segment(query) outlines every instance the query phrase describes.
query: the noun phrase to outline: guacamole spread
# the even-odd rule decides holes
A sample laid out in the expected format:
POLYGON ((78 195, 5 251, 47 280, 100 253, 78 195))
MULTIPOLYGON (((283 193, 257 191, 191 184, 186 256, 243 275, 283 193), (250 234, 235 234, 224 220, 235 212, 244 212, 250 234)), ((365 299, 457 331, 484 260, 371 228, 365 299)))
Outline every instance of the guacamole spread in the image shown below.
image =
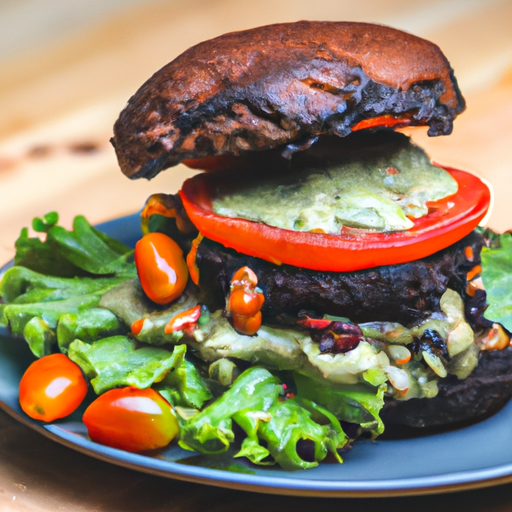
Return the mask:
POLYGON ((414 144, 404 134, 392 133, 384 136, 376 134, 355 138, 353 134, 341 142, 331 141, 322 159, 319 153, 322 148, 318 148, 316 157, 299 153, 295 154, 284 170, 279 168, 274 172, 262 171, 257 178, 248 175, 246 181, 238 181, 236 185, 220 190, 213 202, 214 213, 233 218, 243 218, 290 230, 323 232, 337 234, 344 226, 385 232, 407 230, 413 226, 412 220, 428 213, 427 202, 441 199, 457 193, 457 183, 446 170, 433 165, 423 150, 414 144), (354 145, 350 144, 350 137, 354 137, 354 145))

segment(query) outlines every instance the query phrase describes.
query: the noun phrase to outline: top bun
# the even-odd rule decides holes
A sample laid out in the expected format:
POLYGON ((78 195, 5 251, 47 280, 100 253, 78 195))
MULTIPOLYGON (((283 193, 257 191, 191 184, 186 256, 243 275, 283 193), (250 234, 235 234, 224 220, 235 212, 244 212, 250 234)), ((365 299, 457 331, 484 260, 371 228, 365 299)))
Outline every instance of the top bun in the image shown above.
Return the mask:
POLYGON ((419 126, 428 124, 430 136, 450 134, 455 116, 464 110, 465 104, 448 61, 439 48, 432 43, 404 32, 380 25, 350 22, 301 22, 278 24, 223 35, 190 48, 152 76, 131 98, 115 124, 113 142, 122 171, 130 178, 152 178, 163 169, 189 159, 234 155, 282 147, 285 154, 307 147, 320 135, 329 134, 345 136, 355 129, 385 124, 419 126))

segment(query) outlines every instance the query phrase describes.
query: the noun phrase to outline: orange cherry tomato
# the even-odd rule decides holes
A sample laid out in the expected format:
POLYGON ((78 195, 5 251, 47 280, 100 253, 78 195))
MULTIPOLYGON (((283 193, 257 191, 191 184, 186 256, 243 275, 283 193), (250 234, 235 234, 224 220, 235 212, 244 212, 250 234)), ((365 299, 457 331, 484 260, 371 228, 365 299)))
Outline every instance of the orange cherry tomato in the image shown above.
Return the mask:
POLYGON ((251 268, 247 266, 243 266, 236 271, 233 276, 231 280, 232 285, 236 286, 237 285, 245 286, 253 288, 257 286, 258 282, 257 276, 251 268))
POLYGON ((261 309, 265 300, 264 295, 258 287, 257 289, 258 280, 256 275, 250 267, 244 266, 237 270, 234 274, 231 280, 230 293, 227 299, 226 309, 232 320, 234 328, 243 334, 252 335, 256 333, 261 326, 262 320, 261 309))
POLYGON ((249 335, 253 335, 258 331, 261 326, 262 320, 262 315, 259 310, 255 315, 249 316, 245 316, 234 314, 232 316, 233 324, 234 328, 243 334, 249 335))
POLYGON ((155 232, 144 235, 137 243, 135 249, 135 262, 141 286, 149 299, 158 304, 166 304, 179 297, 184 290, 188 280, 188 269, 184 259, 182 250, 174 240, 164 234, 155 232))
POLYGON ((178 422, 171 405, 157 392, 151 388, 145 389, 140 389, 133 387, 125 387, 110 390, 99 396, 86 410, 83 416, 83 421, 88 430, 89 437, 95 442, 127 451, 136 452, 151 450, 167 446, 179 431, 178 422))
POLYGON ((253 316, 260 311, 264 301, 264 294, 257 292, 250 292, 242 288, 236 288, 230 293, 228 309, 233 313, 244 316, 253 316))
POLYGON ((87 393, 88 386, 80 367, 63 354, 51 354, 43 357, 33 362, 28 368, 21 379, 19 387, 19 400, 22 410, 29 416, 34 419, 48 422, 65 417, 75 411, 82 402, 87 393))

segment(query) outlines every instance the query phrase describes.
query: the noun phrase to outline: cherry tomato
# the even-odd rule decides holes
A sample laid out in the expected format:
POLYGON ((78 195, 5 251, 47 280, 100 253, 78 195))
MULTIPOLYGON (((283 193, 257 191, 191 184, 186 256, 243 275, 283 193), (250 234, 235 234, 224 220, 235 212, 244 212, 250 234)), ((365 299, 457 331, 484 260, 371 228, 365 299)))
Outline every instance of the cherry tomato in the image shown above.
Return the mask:
POLYGON ((258 282, 257 276, 251 268, 247 266, 243 266, 236 271, 233 276, 231 280, 232 285, 236 286, 237 285, 247 286, 253 288, 257 286, 258 282))
MULTIPOLYGON (((239 218, 231 218, 215 214, 212 209, 212 201, 218 188, 216 173, 202 173, 186 180, 180 193, 184 207, 191 221, 204 236, 240 252, 279 264, 283 263, 309 269, 342 272, 402 263, 425 257, 449 246, 471 232, 485 216, 490 204, 491 193, 486 184, 476 176, 463 171, 446 168, 458 183, 458 192, 452 196, 430 204, 431 212, 423 217, 413 220, 414 225, 410 230, 390 233, 377 233, 367 230, 345 229, 339 234, 305 232, 282 229, 262 223, 239 218)), ((230 175, 223 173, 222 178, 226 184, 230 182, 230 175)))
POLYGON ((227 312, 231 316, 234 328, 243 334, 252 335, 256 333, 260 327, 262 322, 262 318, 261 309, 265 300, 264 295, 258 287, 257 289, 258 280, 256 275, 250 267, 244 266, 237 270, 234 274, 231 280, 230 293, 227 299, 227 312))
POLYGON ((95 442, 127 451, 136 452, 151 450, 167 446, 178 433, 178 422, 171 405, 157 392, 151 388, 145 389, 140 389, 133 387, 124 387, 110 390, 99 396, 86 410, 83 416, 83 421, 88 430, 89 437, 95 442))
POLYGON ((182 330, 184 330, 191 335, 200 317, 201 313, 201 307, 202 306, 198 305, 179 313, 169 320, 164 329, 164 333, 168 334, 182 330))
POLYGON ((188 270, 181 249, 176 242, 164 234, 155 232, 144 235, 137 243, 135 249, 135 262, 141 286, 149 299, 158 304, 166 304, 179 297, 186 287, 188 276, 188 270))
POLYGON ((19 402, 24 412, 33 419, 49 422, 67 416, 76 410, 86 396, 88 386, 80 368, 64 354, 51 354, 43 357, 33 362, 28 368, 21 379, 19 387, 19 402))
POLYGON ((245 316, 234 314, 232 315, 233 325, 235 329, 244 334, 249 335, 253 335, 258 331, 261 326, 262 320, 262 314, 258 311, 255 315, 249 316, 245 316))
POLYGON ((230 295, 228 309, 232 312, 244 316, 252 316, 261 310, 264 302, 264 297, 262 293, 256 292, 251 292, 247 291, 242 288, 235 288, 230 295))

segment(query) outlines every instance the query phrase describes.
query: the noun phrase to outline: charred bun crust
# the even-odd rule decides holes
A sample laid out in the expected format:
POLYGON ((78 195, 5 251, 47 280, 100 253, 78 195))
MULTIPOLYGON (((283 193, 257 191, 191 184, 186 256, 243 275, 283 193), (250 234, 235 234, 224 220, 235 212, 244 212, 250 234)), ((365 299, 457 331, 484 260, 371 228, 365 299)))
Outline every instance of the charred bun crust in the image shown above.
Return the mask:
POLYGON ((451 133, 453 120, 465 107, 450 65, 438 46, 421 38, 384 26, 362 23, 300 21, 296 23, 272 25, 224 35, 192 47, 156 73, 131 98, 115 124, 113 142, 122 171, 130 178, 151 178, 163 169, 177 164, 184 160, 224 155, 236 155, 281 147, 288 153, 307 146, 321 134, 346 136, 362 121, 387 116, 404 125, 428 125, 431 136, 451 133))

